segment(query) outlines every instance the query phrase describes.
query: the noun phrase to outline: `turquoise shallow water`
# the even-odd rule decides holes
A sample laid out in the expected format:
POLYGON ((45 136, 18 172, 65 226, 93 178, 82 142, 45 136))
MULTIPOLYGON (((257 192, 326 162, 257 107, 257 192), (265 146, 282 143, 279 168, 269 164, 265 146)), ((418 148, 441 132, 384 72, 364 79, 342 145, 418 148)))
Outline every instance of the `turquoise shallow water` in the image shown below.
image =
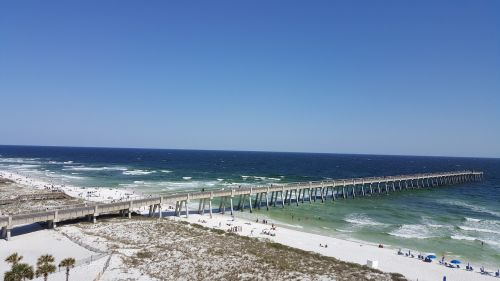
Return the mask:
POLYGON ((483 264, 490 266, 497 266, 500 259, 500 223, 498 215, 498 206, 484 206, 480 199, 456 195, 450 196, 449 193, 455 193, 461 189, 468 189, 480 188, 479 186, 464 185, 439 189, 398 192, 373 198, 360 198, 309 204, 273 209, 266 215, 273 219, 292 225, 298 225, 302 230, 353 240, 360 240, 387 245, 397 248, 407 248, 423 252, 434 252, 440 256, 444 255, 466 261, 483 264))
POLYGON ((128 149, 37 147, 0 146, 0 170, 9 170, 50 181, 84 187, 109 187, 133 189, 148 194, 166 194, 180 191, 223 188, 232 185, 264 184, 337 178, 390 175, 472 169, 485 171, 485 181, 429 190, 416 190, 392 193, 388 195, 332 201, 273 209, 261 214, 308 231, 349 239, 355 239, 438 254, 496 268, 500 266, 500 159, 492 159, 391 156, 246 152, 128 149))

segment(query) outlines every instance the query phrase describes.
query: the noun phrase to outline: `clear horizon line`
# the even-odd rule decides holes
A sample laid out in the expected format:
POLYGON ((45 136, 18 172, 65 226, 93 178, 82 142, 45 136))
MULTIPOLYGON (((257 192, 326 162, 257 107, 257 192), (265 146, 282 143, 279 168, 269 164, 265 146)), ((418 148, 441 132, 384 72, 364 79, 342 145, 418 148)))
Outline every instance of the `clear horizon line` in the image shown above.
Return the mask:
POLYGON ((310 154, 320 154, 343 155, 383 156, 415 157, 428 157, 451 158, 464 158, 487 159, 500 159, 500 157, 469 156, 461 156, 439 155, 433 155, 391 154, 358 153, 342 152, 322 152, 300 151, 284 151, 262 150, 250 150, 228 149, 227 150, 221 149, 211 149, 189 148, 179 148, 145 147, 123 147, 119 146, 115 147, 111 146, 85 146, 63 145, 43 145, 25 144, 21 145, 15 144, 0 144, 0 146, 10 146, 33 147, 49 147, 72 148, 85 148, 108 149, 122 149, 165 150, 174 150, 197 151, 209 151, 232 152, 246 152, 269 153, 287 153, 310 154))

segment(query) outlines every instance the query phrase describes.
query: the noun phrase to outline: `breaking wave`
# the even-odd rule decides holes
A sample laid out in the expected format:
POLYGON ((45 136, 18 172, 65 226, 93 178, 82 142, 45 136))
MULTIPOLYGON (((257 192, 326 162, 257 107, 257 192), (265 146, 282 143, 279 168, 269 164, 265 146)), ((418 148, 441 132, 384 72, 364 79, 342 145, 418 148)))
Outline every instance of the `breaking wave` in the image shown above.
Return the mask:
POLYGON ((466 231, 471 231, 480 232, 489 233, 500 234, 500 231, 497 231, 489 229, 479 228, 464 226, 458 226, 458 228, 459 228, 466 231))
POLYGON ((459 200, 450 200, 447 199, 443 200, 438 200, 439 203, 445 204, 447 205, 460 207, 471 210, 472 211, 480 213, 485 213, 498 217, 500 217, 500 212, 497 212, 477 205, 473 205, 459 200))
POLYGON ((129 170, 123 171, 124 176, 125 175, 129 175, 133 176, 142 175, 146 175, 151 174, 157 172, 155 171, 150 171, 138 169, 134 170, 127 171, 129 170))
POLYGON ((63 166, 66 167, 62 170, 84 171, 103 171, 108 170, 113 171, 111 170, 118 171, 127 171, 127 168, 125 167, 106 167, 108 166, 102 167, 89 167, 81 165, 82 166, 63 166))
POLYGON ((343 220, 352 224, 358 225, 377 226, 385 226, 388 224, 381 223, 374 220, 368 217, 367 215, 363 214, 348 214, 343 220))
POLYGON ((456 240, 462 240, 473 241, 477 240, 476 238, 468 236, 458 235, 453 235, 449 238, 456 240))
POLYGON ((404 238, 421 239, 425 239, 429 238, 438 237, 438 235, 435 235, 434 232, 425 225, 417 224, 404 224, 402 225, 396 229, 388 233, 389 235, 404 238))

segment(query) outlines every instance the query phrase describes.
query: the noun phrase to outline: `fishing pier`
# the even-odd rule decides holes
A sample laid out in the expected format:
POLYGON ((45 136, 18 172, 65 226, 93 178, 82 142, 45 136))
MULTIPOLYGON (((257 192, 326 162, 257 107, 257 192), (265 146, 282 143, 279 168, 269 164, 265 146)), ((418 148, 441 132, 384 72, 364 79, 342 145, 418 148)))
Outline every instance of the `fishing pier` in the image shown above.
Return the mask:
POLYGON ((236 186, 224 189, 199 192, 189 192, 110 203, 105 203, 61 209, 0 217, 1 238, 10 239, 13 227, 36 223, 47 222, 49 227, 56 227, 58 222, 83 218, 87 218, 95 223, 100 215, 119 213, 130 218, 133 211, 144 207, 149 208, 149 216, 161 219, 163 214, 163 207, 168 205, 175 206, 173 214, 177 216, 183 215, 187 216, 191 213, 205 214, 207 211, 211 217, 213 211, 222 213, 229 212, 233 214, 235 210, 242 211, 247 208, 250 212, 256 209, 275 207, 282 207, 293 204, 297 206, 301 203, 325 202, 325 201, 387 194, 409 190, 428 188, 428 189, 483 180, 483 171, 461 171, 391 176, 325 180, 319 181, 249 186, 236 186), (214 209, 213 203, 219 203, 219 207, 214 209), (192 203, 198 203, 198 209, 194 208, 192 203))

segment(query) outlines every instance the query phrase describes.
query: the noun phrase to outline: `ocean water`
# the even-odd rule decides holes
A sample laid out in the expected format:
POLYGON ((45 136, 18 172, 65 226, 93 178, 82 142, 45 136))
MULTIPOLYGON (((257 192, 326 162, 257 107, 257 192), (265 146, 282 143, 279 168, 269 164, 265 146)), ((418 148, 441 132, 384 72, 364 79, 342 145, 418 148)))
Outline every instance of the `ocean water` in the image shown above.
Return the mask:
POLYGON ((353 177, 377 176, 471 169, 485 171, 485 181, 428 190, 415 190, 370 197, 314 203, 256 212, 250 216, 265 216, 301 230, 348 239, 379 243, 396 248, 409 248, 417 251, 434 253, 494 268, 500 267, 500 159, 359 155, 291 153, 131 149, 49 147, 0 146, 0 170, 7 170, 56 183, 84 187, 108 187, 132 189, 147 194, 167 194, 182 191, 195 191, 222 188, 233 185, 265 184, 353 177))

